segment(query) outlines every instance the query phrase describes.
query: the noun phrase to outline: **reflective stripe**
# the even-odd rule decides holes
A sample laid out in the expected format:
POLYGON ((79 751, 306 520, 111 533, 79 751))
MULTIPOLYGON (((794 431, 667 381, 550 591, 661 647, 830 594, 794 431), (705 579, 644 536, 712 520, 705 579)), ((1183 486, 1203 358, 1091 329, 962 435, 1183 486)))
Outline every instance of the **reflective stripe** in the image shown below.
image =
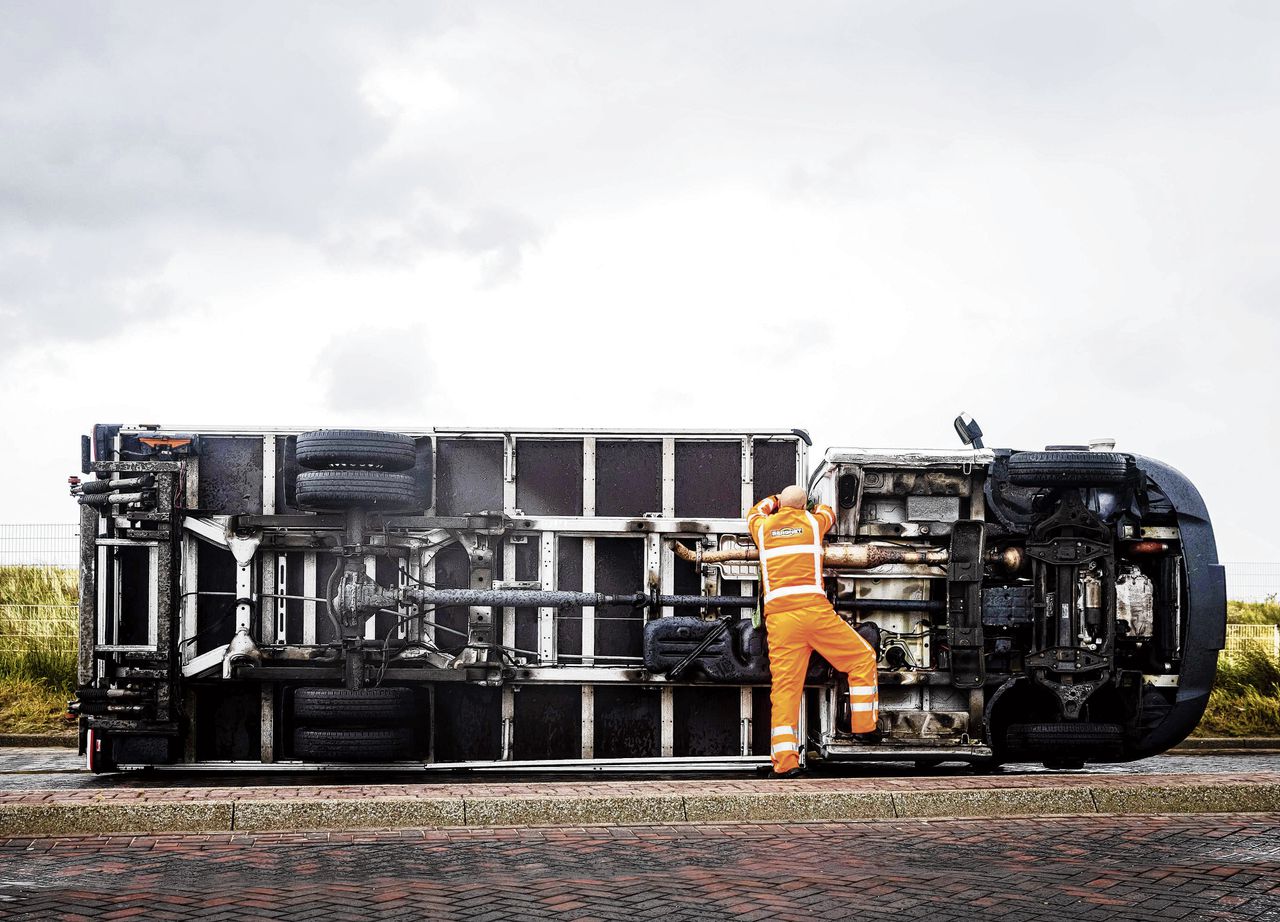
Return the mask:
POLYGON ((826 597, 824 588, 817 585, 806 585, 802 586, 796 586, 782 587, 771 591, 767 591, 764 597, 765 604, 776 598, 805 594, 815 594, 820 595, 824 598, 826 597))
MULTIPOLYGON (((770 582, 768 568, 762 561, 760 567, 765 595, 765 601, 768 601, 768 594, 770 590, 770 582)), ((762 521, 756 535, 757 548, 761 554, 765 553, 764 534, 765 521, 762 521)))
POLYGON ((849 693, 852 695, 858 695, 862 696, 869 695, 873 695, 877 694, 878 686, 849 686, 849 693))
POLYGON ((794 742, 782 742, 771 745, 771 755, 775 755, 781 752, 798 752, 798 745, 794 742))
MULTIPOLYGON (((766 547, 766 521, 761 521, 755 535, 759 555, 763 586, 764 602, 767 603, 777 598, 805 594, 816 594, 825 598, 826 593, 822 585, 822 571, 823 549, 820 527, 816 518, 807 511, 803 511, 811 532, 811 543, 766 547), (803 554, 811 556, 814 568, 811 584, 773 588, 775 574, 771 574, 767 561, 780 557, 798 556, 803 554)), ((786 579, 796 579, 799 574, 791 574, 786 579)))
POLYGON ((799 736, 796 728, 788 726, 781 726, 773 728, 771 737, 774 738, 785 735, 799 736))
POLYGON ((823 546, 819 545, 802 544, 800 545, 786 545, 768 549, 762 553, 761 559, 766 560, 779 556, 792 555, 804 553, 809 554, 821 554, 823 546))
POLYGON ((823 557, 821 541, 822 537, 822 532, 815 517, 806 510, 805 515, 811 527, 814 541, 813 559, 814 563, 814 582, 818 584, 822 583, 822 573, 823 557))
POLYGON ((851 711, 858 712, 873 712, 877 710, 877 705, 875 702, 857 703, 850 702, 850 707, 851 711))

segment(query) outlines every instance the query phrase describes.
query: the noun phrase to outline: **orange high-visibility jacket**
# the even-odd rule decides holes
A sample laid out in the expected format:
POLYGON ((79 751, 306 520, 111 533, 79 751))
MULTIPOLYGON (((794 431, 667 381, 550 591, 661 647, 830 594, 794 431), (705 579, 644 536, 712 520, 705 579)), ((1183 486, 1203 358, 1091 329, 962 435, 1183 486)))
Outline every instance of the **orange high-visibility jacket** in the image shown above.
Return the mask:
POLYGON ((836 515, 830 507, 818 503, 812 511, 781 506, 776 495, 764 498, 752 508, 747 518, 748 527, 759 550, 763 586, 765 615, 793 610, 827 601, 822 581, 823 552, 822 539, 835 523, 836 515))

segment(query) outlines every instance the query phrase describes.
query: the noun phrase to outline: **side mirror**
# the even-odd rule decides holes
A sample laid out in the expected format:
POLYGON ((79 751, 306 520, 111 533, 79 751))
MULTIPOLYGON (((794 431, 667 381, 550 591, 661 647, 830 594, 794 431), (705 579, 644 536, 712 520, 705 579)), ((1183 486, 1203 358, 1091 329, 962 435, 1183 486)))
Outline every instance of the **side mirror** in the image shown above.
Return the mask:
POLYGON ((954 419, 954 426, 958 436, 964 444, 976 449, 980 449, 984 447, 982 439, 983 431, 977 422, 967 412, 962 412, 954 419))

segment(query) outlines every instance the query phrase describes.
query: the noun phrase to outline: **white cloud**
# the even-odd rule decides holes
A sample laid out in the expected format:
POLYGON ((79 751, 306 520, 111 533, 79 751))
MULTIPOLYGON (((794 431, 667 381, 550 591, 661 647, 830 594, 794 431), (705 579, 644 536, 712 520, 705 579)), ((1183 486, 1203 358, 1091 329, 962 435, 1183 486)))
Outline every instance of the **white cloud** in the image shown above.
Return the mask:
POLYGON ((353 312, 351 328, 340 331, 317 355, 314 378, 323 382, 323 401, 328 408, 343 414, 391 414, 407 419, 422 412, 427 403, 434 380, 429 355, 421 328, 392 329, 362 328, 357 323, 358 315, 353 312))
MULTIPOLYGON (((45 445, 65 444, 67 473, 75 469, 76 435, 96 420, 380 425, 805 426, 823 444, 953 444, 950 418, 962 407, 981 419, 992 443, 1024 448, 1103 435, 1182 467, 1205 491, 1227 557, 1280 559, 1280 542, 1266 527, 1276 503, 1258 484, 1260 460, 1277 453, 1279 241, 1280 77, 1273 64, 1280 23, 1271 4, 932 2, 917 4, 555 4, 405 5, 223 4, 211 12, 166 4, 100 4, 68 17, 38 4, 10 6, 0 55, 0 423, 45 445), (799 364, 809 385, 801 392, 770 383, 799 364)), ((59 471, 0 510, 5 520, 67 518, 59 471)), ((0 454, 0 476, 27 477, 29 456, 0 454)))

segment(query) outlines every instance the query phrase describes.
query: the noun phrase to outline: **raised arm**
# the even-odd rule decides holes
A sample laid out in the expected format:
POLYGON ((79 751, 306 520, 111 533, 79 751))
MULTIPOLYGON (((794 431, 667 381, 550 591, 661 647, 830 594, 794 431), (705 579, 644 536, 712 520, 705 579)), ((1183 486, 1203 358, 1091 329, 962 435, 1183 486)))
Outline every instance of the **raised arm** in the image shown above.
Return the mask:
POLYGON ((754 536, 758 523, 762 518, 777 512, 780 505, 778 495, 772 495, 762 499, 754 505, 748 514, 747 519, 748 529, 754 536))
POLYGON ((814 506, 812 513, 820 526, 821 536, 825 537, 834 525, 836 520, 836 513, 832 508, 824 504, 819 503, 814 506))

